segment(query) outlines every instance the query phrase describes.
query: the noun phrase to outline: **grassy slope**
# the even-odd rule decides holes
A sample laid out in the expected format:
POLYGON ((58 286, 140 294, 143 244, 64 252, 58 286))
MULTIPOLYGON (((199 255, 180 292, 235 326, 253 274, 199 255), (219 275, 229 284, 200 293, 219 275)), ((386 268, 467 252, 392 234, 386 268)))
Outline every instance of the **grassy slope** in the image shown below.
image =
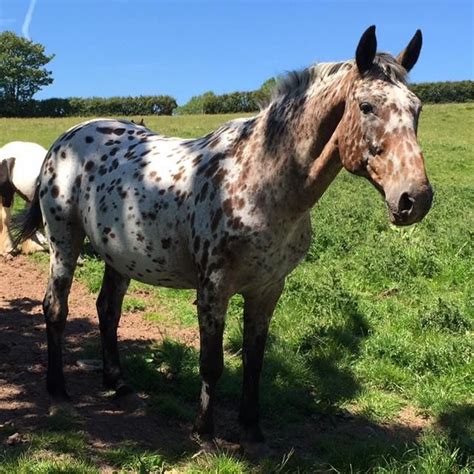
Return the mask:
MULTIPOLYGON (((287 429, 321 413, 339 413, 343 410, 374 423, 396 423, 401 413, 412 410, 429 418, 432 422, 415 444, 348 438, 329 430, 327 435, 319 436, 313 452, 304 459, 292 458, 286 468, 310 470, 330 465, 339 470, 394 472, 415 469, 431 472, 449 472, 467 469, 473 434, 472 376, 474 293, 473 283, 474 143, 474 104, 425 106, 420 127, 420 139, 427 161, 428 172, 436 193, 434 208, 423 222, 411 228, 399 229, 388 225, 384 206, 375 190, 366 182, 343 171, 313 211, 314 238, 308 257, 288 279, 286 289, 275 314, 265 364, 262 391, 265 424, 270 431, 287 429)), ((151 394, 154 407, 178 419, 190 419, 198 390, 197 353, 170 340, 161 348, 152 348, 127 360, 126 366, 135 385, 151 394), (165 365, 178 374, 173 383, 167 382, 155 369, 165 365)), ((195 325, 193 293, 161 289, 147 289, 153 298, 143 299, 138 293, 130 295, 125 303, 128 310, 144 310, 146 317, 160 324, 195 325)), ((15 139, 36 141, 47 147, 60 132, 80 119, 40 120, 0 120, 0 144, 15 139)), ((221 398, 232 402, 238 397, 240 389, 240 358, 230 356, 239 350, 241 337, 241 300, 235 297, 230 308, 226 338, 227 370, 220 386, 221 398)), ((165 134, 187 137, 204 134, 228 118, 221 116, 145 118, 148 126, 165 134)), ((194 471, 215 469, 221 472, 237 472, 248 469, 245 462, 218 455, 193 462, 183 458, 176 467, 194 471)), ((100 278, 100 265, 91 258, 79 273, 79 278, 87 280, 92 290, 97 290, 100 278)), ((117 466, 130 467, 135 455, 126 450, 113 456, 117 466)), ((76 454, 68 462, 94 466, 87 455, 76 454)), ((142 453, 141 458, 160 466, 165 461, 156 454, 142 453)), ((32 462, 36 448, 32 441, 32 455, 21 462, 32 462)), ((132 289, 141 290, 143 285, 134 284, 132 289)), ((52 440, 48 447, 55 452, 55 444, 52 440)), ((254 469, 266 470, 269 466, 260 465, 254 469)), ((168 467, 177 461, 166 460, 168 467)))

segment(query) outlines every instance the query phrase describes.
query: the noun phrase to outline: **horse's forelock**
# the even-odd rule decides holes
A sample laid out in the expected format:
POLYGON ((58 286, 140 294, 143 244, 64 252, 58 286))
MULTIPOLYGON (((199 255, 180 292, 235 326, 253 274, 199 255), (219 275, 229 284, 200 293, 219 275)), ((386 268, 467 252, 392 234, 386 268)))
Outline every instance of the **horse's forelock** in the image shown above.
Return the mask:
POLYGON ((378 53, 375 57, 373 66, 368 72, 368 76, 373 76, 377 78, 388 79, 393 82, 400 82, 405 84, 407 80, 407 71, 391 54, 387 53, 378 53))

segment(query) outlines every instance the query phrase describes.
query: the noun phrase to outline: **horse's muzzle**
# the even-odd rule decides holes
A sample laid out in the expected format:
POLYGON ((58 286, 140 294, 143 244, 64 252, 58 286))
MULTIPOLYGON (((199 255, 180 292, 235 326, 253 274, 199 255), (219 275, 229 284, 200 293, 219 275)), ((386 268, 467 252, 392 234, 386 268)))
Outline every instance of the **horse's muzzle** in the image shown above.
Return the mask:
POLYGON ((392 223, 398 226, 404 226, 413 224, 422 220, 429 211, 431 207, 433 198, 433 191, 431 185, 427 184, 416 188, 412 187, 405 191, 398 193, 396 197, 392 194, 391 199, 386 199, 389 212, 390 219, 392 223))

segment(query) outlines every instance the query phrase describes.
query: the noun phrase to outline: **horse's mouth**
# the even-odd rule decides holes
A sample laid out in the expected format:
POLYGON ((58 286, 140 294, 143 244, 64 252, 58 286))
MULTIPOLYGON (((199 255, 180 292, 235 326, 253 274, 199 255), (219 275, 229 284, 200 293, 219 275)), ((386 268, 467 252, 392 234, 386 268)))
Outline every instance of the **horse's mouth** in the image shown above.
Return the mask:
POLYGON ((397 213, 391 212, 390 207, 389 209, 389 218, 391 223, 397 226, 407 226, 415 223, 421 221, 422 217, 418 218, 414 218, 414 217, 409 215, 404 211, 401 212, 403 213, 397 213))

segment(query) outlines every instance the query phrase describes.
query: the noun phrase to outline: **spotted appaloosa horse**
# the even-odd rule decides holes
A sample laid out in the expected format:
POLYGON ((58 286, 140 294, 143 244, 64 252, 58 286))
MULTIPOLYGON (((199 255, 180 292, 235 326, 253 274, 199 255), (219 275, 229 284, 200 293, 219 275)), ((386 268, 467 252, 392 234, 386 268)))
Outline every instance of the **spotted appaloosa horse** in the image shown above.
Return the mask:
POLYGON ((43 214, 50 245, 50 276, 44 303, 48 342, 47 388, 54 400, 67 400, 62 363, 62 336, 68 311, 67 300, 81 243, 86 235, 106 263, 102 287, 97 301, 104 361, 104 383, 121 394, 130 392, 122 377, 117 346, 117 333, 122 301, 131 278, 154 285, 197 289, 197 309, 200 333, 200 371, 203 386, 194 430, 202 436, 212 436, 216 384, 223 370, 223 332, 229 298, 238 292, 244 296, 243 391, 240 407, 241 442, 247 445, 264 441, 259 422, 259 380, 270 318, 284 286, 285 278, 305 256, 311 239, 310 211, 342 168, 367 178, 384 196, 392 223, 405 226, 421 220, 431 207, 432 195, 416 135, 421 103, 405 84, 406 74, 416 62, 421 48, 421 34, 418 30, 406 49, 396 58, 384 53, 376 54, 375 27, 370 27, 362 36, 353 61, 318 65, 284 79, 270 102, 256 117, 231 121, 203 138, 188 140, 164 137, 122 120, 94 120, 80 124, 62 135, 52 146, 45 161, 35 199, 21 231, 24 238, 37 228, 43 214))
MULTIPOLYGON (((15 141, 7 144, 0 148, 0 255, 9 253, 12 249, 12 245, 10 233, 11 210, 15 194, 17 194, 29 203, 34 196, 37 181, 41 166, 48 151, 38 144, 29 142, 15 141)), ((38 233, 33 238, 26 241, 22 244, 22 249, 23 253, 31 253, 40 250, 45 250, 41 244, 45 242, 43 236, 38 233)))

